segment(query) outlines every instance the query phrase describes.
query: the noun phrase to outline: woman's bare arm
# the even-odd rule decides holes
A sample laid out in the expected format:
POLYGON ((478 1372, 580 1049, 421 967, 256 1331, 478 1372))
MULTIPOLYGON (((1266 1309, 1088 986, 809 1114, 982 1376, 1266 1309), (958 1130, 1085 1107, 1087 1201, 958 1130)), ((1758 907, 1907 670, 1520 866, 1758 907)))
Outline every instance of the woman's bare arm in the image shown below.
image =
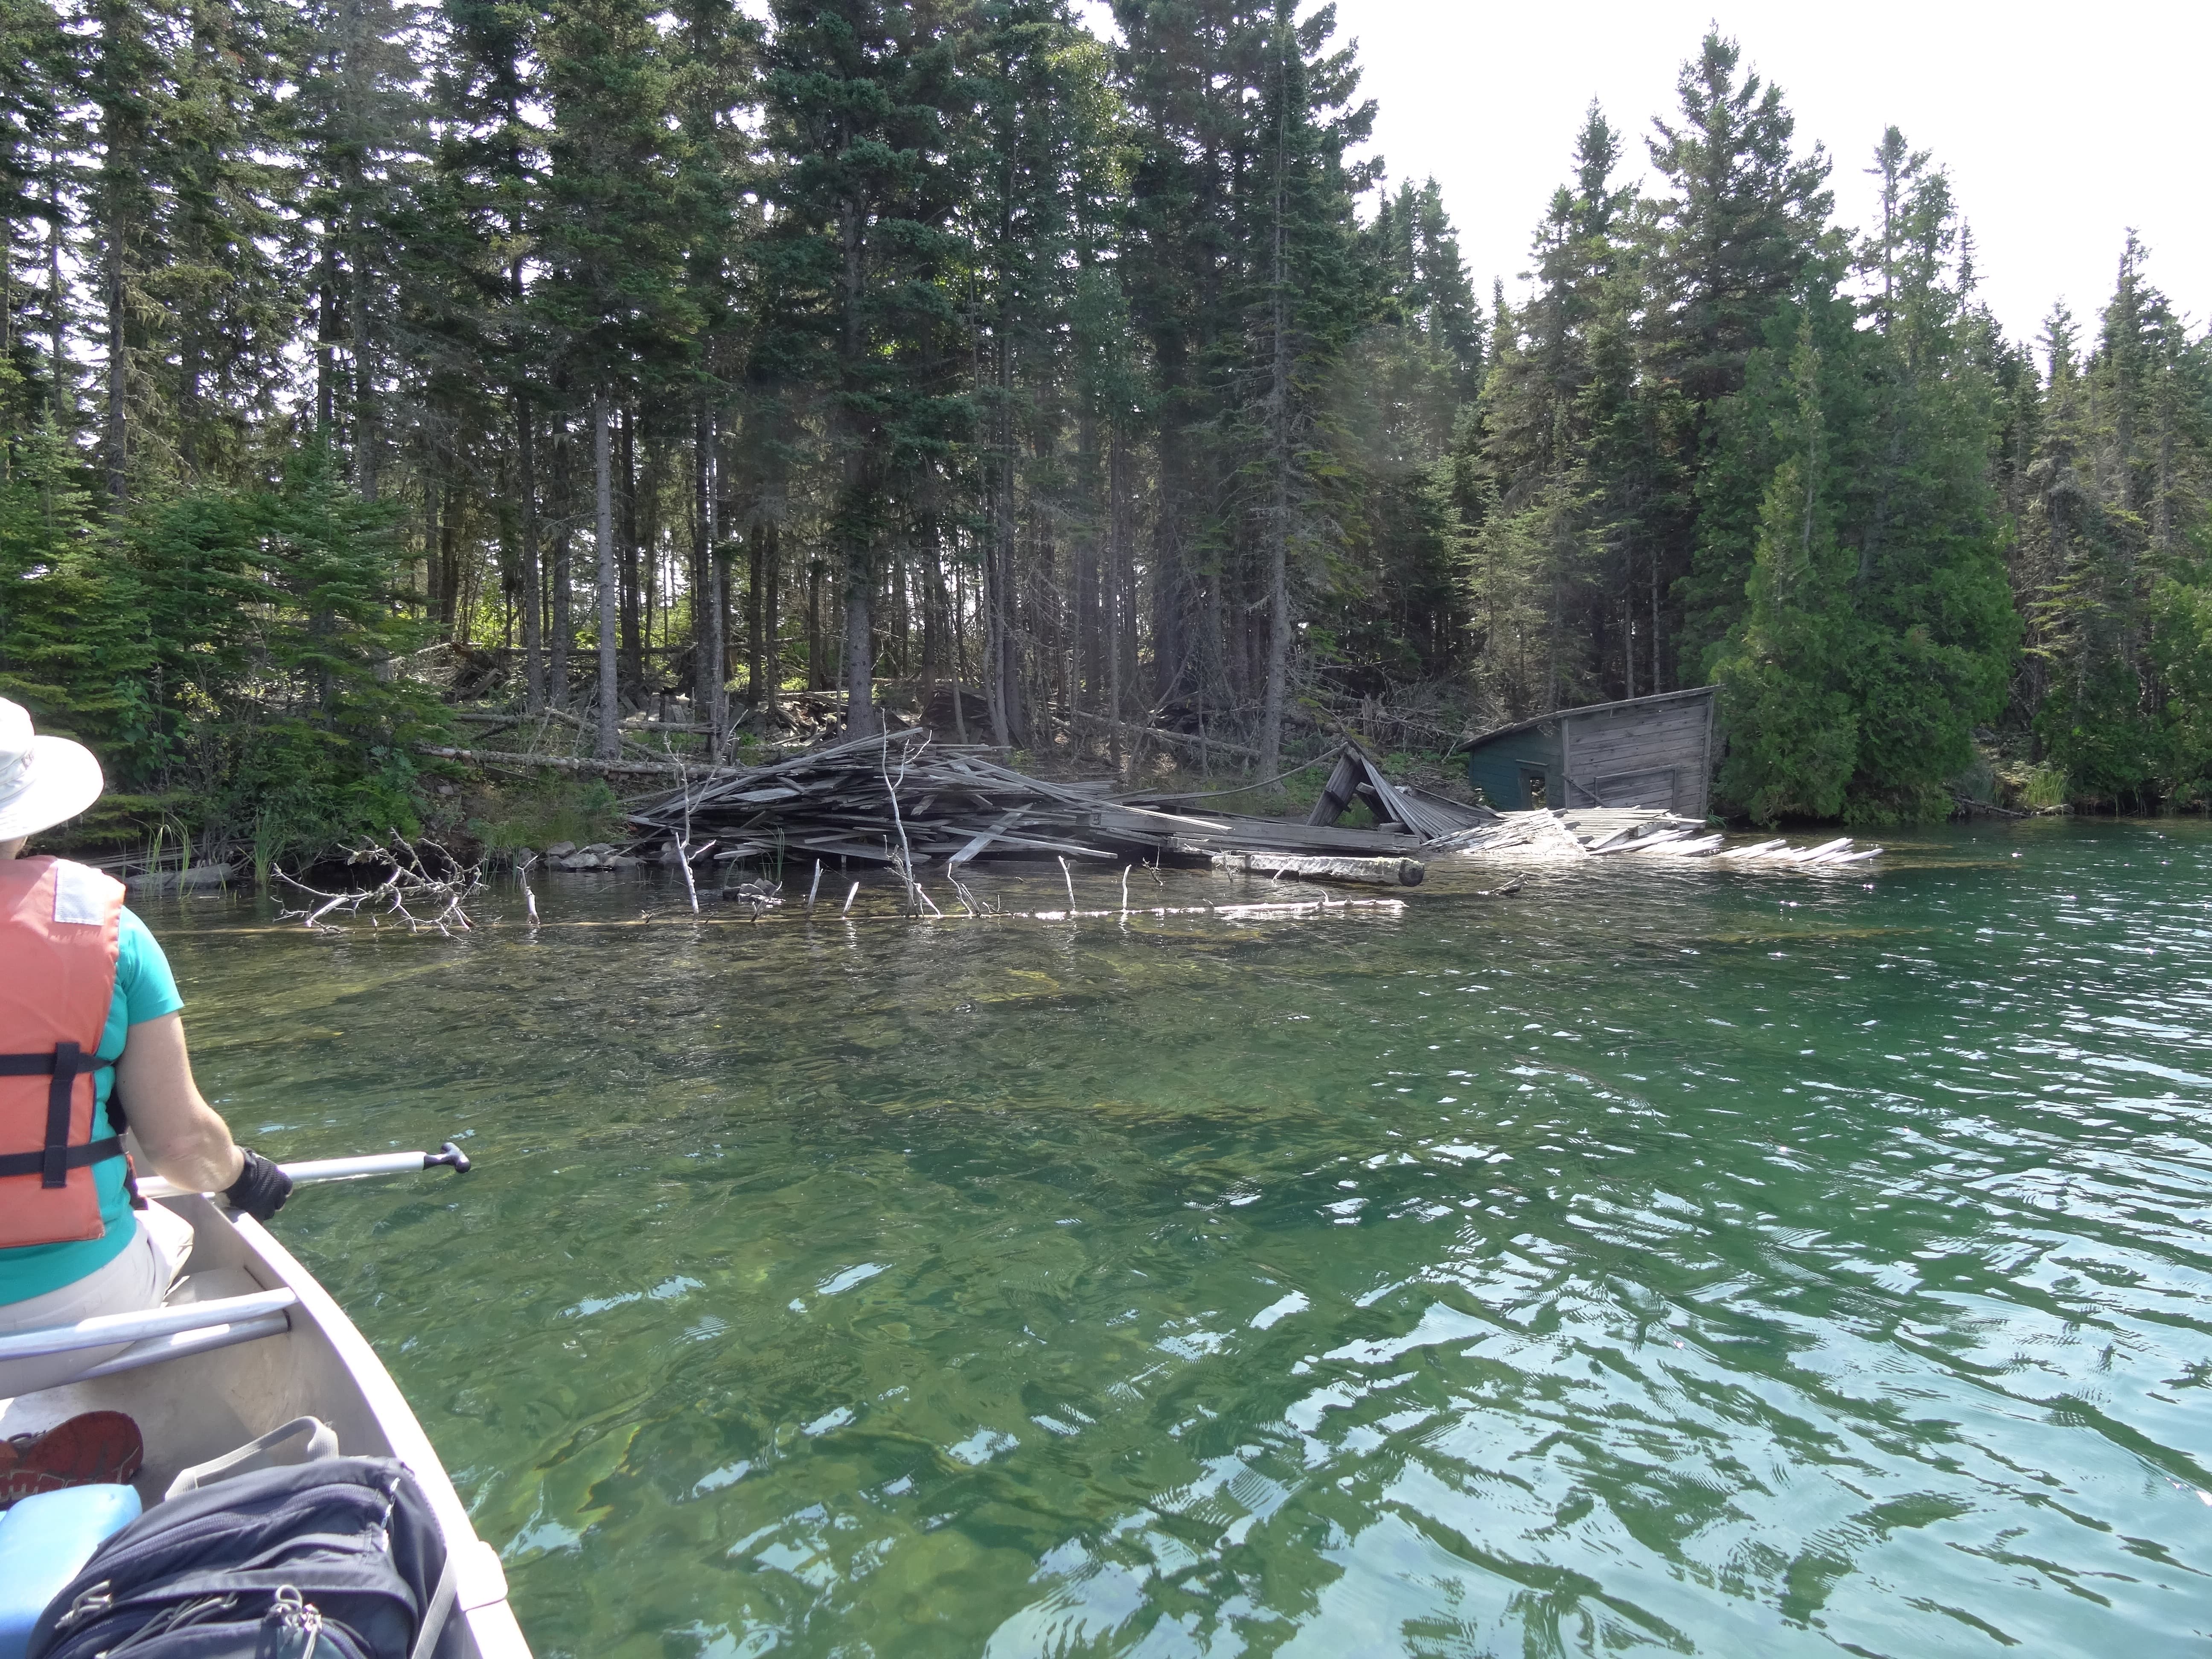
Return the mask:
POLYGON ((140 1149, 155 1173, 182 1190, 220 1193, 238 1181, 244 1167, 243 1157, 222 1118, 204 1102, 192 1077, 180 1015, 174 1012, 130 1026, 125 1052, 117 1066, 115 1091, 140 1149))

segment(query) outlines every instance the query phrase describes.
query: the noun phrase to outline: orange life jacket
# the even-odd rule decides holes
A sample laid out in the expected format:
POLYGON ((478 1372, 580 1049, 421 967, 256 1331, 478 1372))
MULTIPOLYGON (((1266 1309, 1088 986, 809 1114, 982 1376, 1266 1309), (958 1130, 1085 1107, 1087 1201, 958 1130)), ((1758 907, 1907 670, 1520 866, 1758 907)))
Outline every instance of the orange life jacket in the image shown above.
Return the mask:
POLYGON ((11 1052, 0 1054, 0 1249, 99 1239, 105 1232, 92 1165, 124 1154, 119 1135, 94 1139, 98 1072, 112 1065, 95 1059, 111 1007, 117 969, 124 887, 98 871, 48 856, 0 861, 0 1045, 11 1052))

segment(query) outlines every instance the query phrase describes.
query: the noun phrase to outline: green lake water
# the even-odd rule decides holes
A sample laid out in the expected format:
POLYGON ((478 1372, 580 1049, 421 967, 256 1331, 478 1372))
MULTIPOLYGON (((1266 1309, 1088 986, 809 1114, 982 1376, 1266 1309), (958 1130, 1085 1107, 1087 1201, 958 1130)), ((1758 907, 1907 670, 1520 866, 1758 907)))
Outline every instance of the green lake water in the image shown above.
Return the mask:
MULTIPOLYGON (((2203 826, 2039 823, 1905 837, 1878 866, 1819 878, 1599 863, 1491 900, 1479 866, 1442 867, 1402 909, 1291 921, 902 921, 889 897, 699 926, 665 878, 555 877, 533 937, 507 889, 471 938, 308 937, 226 900, 146 906, 179 970, 201 1081, 245 1138, 279 1156, 328 1156, 466 1135, 476 1173, 305 1191, 276 1224, 385 1356, 507 1570, 522 1626, 544 1659, 992 1655, 2202 1655, 2212 1628, 2212 834, 2203 826)), ((1065 903, 1058 869, 980 884, 1009 906, 1065 903)), ((1224 896, 1229 878, 1168 873, 1173 899, 1224 896)), ((1113 882, 1089 875, 1085 903, 1119 904, 1113 882)))

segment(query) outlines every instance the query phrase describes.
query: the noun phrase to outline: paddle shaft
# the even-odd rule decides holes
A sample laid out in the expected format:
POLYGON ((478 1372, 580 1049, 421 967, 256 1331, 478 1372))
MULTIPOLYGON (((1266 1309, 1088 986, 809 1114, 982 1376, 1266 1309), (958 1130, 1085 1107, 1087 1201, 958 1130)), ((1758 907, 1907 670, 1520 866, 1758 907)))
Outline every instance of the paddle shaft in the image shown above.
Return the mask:
MULTIPOLYGON (((447 1141, 436 1154, 413 1151, 287 1164, 280 1166, 296 1185, 422 1171, 438 1166, 452 1167, 459 1174, 470 1169, 470 1161, 453 1142, 447 1141)), ((181 1190, 157 1176, 140 1180, 137 1190, 148 1199, 176 1196, 181 1190)))

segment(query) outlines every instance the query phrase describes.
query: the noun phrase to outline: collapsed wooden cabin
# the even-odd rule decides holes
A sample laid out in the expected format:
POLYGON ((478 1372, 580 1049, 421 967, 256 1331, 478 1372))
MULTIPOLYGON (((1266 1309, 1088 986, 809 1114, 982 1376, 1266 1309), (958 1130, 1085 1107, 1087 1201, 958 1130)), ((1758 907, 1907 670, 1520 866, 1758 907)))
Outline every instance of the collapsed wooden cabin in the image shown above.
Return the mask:
POLYGON ((1630 807, 1665 811, 1701 824, 1709 811, 1715 689, 1711 686, 1553 712, 1463 740, 1452 752, 1467 754, 1468 781, 1489 805, 1501 811, 1630 807))
POLYGON ((1347 741, 1337 753, 1335 763, 1307 823, 1314 827, 1333 827, 1356 800, 1368 805, 1379 827, 1415 836, 1425 844, 1496 820, 1497 814, 1487 807, 1462 803, 1408 786, 1393 785, 1358 744, 1347 741))

